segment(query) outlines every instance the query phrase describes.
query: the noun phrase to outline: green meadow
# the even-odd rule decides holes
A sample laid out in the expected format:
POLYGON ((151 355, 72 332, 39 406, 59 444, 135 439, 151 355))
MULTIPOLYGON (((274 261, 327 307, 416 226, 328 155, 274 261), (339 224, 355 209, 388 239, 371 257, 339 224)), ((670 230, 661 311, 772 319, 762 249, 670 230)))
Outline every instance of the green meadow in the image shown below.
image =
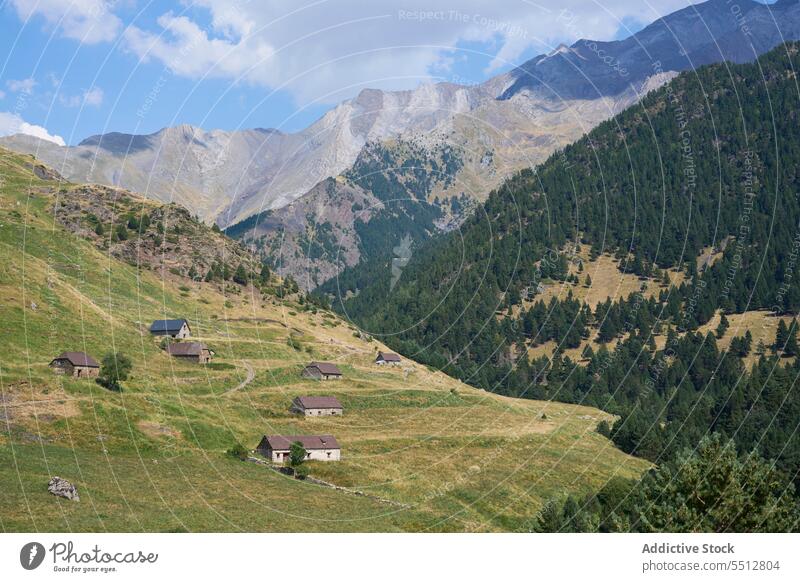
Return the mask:
POLYGON ((280 299, 249 284, 234 294, 218 282, 199 282, 116 260, 109 252, 69 232, 54 219, 54 206, 71 188, 34 177, 31 158, 0 150, 0 478, 0 529, 8 531, 526 531, 547 499, 554 495, 595 491, 612 478, 637 478, 649 464, 622 453, 595 431, 600 421, 611 417, 596 409, 549 402, 509 399, 476 389, 408 360, 396 368, 378 368, 373 362, 381 342, 360 338, 349 323, 309 306, 296 295, 280 299), (252 450, 264 434, 334 434, 342 447, 341 463, 309 462, 309 475, 346 488, 340 490, 290 478, 262 465, 235 460, 224 453, 237 442, 252 450), (109 352, 125 354, 134 362, 132 374, 117 394, 92 381, 55 376, 47 363, 64 350, 84 351, 99 360, 109 352), (167 317, 189 319, 194 336, 215 350, 214 364, 203 366, 169 358, 147 330, 151 320, 167 317), (344 405, 344 416, 304 420, 287 412, 293 398, 300 395, 336 395, 344 405), (337 362, 345 376, 341 381, 316 382, 299 377, 302 367, 311 359, 337 362), (47 493, 47 481, 56 474, 77 485, 81 502, 65 501, 47 493))

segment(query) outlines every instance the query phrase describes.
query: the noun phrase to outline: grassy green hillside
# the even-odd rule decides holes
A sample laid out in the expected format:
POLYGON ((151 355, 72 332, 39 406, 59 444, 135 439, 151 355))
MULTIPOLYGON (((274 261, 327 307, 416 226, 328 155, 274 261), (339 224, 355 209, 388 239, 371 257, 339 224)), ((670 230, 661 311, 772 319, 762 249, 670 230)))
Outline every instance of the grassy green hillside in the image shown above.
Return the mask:
MULTIPOLYGON (((648 463, 623 454, 594 430, 606 414, 588 407, 505 398, 475 389, 411 361, 393 370, 378 369, 371 363, 381 343, 362 338, 355 328, 330 313, 313 308, 297 294, 280 299, 281 282, 274 278, 263 290, 226 281, 197 282, 141 259, 155 260, 155 250, 125 262, 91 230, 67 229, 56 209, 70 208, 68 226, 103 212, 74 204, 71 196, 87 197, 89 190, 61 184, 46 172, 32 172, 32 159, 0 150, 0 488, 0 528, 4 531, 319 531, 526 530, 546 499, 562 493, 584 494, 596 490, 613 477, 634 478, 646 468, 648 463), (263 466, 234 460, 224 454, 237 441, 252 449, 264 433, 321 433, 334 433, 344 449, 342 463, 310 463, 311 475, 351 489, 342 491, 288 478, 263 466), (98 359, 112 350, 132 358, 133 372, 121 393, 110 392, 93 382, 55 376, 46 364, 62 350, 84 350, 98 359), (170 360, 146 331, 151 319, 186 316, 197 335, 217 352, 213 365, 202 366, 170 360), (300 394, 339 396, 347 410, 342 418, 302 420, 287 413, 291 399, 300 394), (309 359, 334 360, 344 369, 345 379, 333 384, 300 379, 299 371, 309 359), (54 474, 70 480, 80 488, 79 504, 48 495, 47 481, 54 474)), ((218 233, 193 227, 193 252, 221 245, 218 233)), ((168 212, 122 191, 126 212, 168 212)), ((114 204, 114 191, 103 190, 103 204, 114 204)))

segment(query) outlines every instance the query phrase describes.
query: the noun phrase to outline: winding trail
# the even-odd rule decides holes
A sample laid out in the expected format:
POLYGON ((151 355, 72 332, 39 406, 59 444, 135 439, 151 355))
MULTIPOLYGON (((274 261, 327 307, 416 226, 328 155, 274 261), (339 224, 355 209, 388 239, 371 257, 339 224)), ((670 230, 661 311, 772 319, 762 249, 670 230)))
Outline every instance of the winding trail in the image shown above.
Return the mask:
POLYGON ((225 395, 233 393, 240 390, 248 385, 254 380, 255 376, 255 372, 253 368, 249 362, 242 360, 247 372, 246 378, 240 383, 236 386, 228 390, 223 393, 225 395))

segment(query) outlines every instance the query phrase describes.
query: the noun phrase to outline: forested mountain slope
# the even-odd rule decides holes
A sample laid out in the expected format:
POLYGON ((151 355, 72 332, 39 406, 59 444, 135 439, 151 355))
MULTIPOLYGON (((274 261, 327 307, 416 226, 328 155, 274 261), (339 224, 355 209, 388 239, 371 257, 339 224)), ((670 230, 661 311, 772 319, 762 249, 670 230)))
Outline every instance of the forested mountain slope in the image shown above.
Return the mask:
POLYGON ((624 416, 612 435, 620 446, 657 460, 712 429, 735 435, 742 448, 761 447, 795 477, 800 463, 797 426, 800 401, 791 389, 797 370, 788 358, 797 352, 787 336, 748 373, 736 353, 719 350, 714 335, 692 332, 720 312, 736 313, 764 309, 792 316, 800 309, 800 279, 791 276, 796 268, 800 206, 797 199, 800 138, 797 133, 799 45, 788 43, 747 65, 712 65, 682 75, 534 169, 522 172, 492 193, 484 206, 458 231, 416 249, 394 285, 388 273, 362 288, 326 289, 340 310, 399 350, 493 391, 524 396, 591 403, 624 416), (619 259, 619 268, 640 278, 645 287, 664 285, 659 291, 610 298, 593 308, 573 298, 568 288, 579 282, 568 266, 582 247, 594 258, 608 252, 619 259), (552 359, 528 357, 527 346, 553 339, 561 348, 552 359), (564 294, 546 304, 535 301, 542 282, 565 282, 564 294), (591 336, 595 337, 580 366, 559 352, 591 336), (710 248, 717 257, 698 268, 698 257, 710 248), (654 339, 666 334, 660 349, 654 339))

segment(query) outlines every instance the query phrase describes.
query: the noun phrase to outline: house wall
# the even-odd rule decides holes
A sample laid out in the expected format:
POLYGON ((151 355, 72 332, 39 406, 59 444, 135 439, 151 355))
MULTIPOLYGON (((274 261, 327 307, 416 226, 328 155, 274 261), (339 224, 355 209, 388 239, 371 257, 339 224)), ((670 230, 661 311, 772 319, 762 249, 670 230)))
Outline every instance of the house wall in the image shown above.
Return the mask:
MULTIPOLYGON (((315 449, 308 452, 307 460, 330 461, 337 461, 341 460, 341 449, 315 449)), ((273 462, 280 463, 288 462, 289 454, 289 450, 275 450, 268 448, 258 448, 258 452, 273 462)))
POLYGON ((84 366, 75 366, 70 362, 66 360, 62 360, 51 363, 50 366, 56 374, 84 378, 91 378, 99 376, 99 368, 84 366))
POLYGON ((307 451, 309 455, 308 457, 309 460, 329 461, 339 461, 341 458, 341 453, 340 449, 322 449, 316 450, 307 451))
MULTIPOLYGON (((307 451, 307 460, 328 461, 337 461, 341 460, 341 453, 340 449, 316 449, 307 451)), ((275 462, 288 462, 289 455, 289 451, 273 451, 273 455, 272 460, 275 462)))
POLYGON ((173 357, 183 360, 191 361, 197 363, 208 363, 212 360, 210 350, 203 350, 200 355, 173 355, 173 357))
POLYGON ((327 416, 342 415, 342 409, 334 408, 312 408, 308 409, 299 410, 307 417, 318 416, 327 416))
POLYGON ((304 368, 304 369, 301 375, 302 377, 316 379, 322 379, 323 377, 317 368, 304 368))
POLYGON ((180 330, 178 332, 174 337, 181 339, 186 338, 191 336, 188 326, 184 323, 180 330))
POLYGON ((51 362, 50 366, 56 374, 63 375, 73 375, 73 367, 71 363, 65 360, 59 360, 51 362))
POLYGON ((99 368, 92 367, 78 366, 74 366, 72 374, 75 377, 88 378, 99 377, 99 368))

